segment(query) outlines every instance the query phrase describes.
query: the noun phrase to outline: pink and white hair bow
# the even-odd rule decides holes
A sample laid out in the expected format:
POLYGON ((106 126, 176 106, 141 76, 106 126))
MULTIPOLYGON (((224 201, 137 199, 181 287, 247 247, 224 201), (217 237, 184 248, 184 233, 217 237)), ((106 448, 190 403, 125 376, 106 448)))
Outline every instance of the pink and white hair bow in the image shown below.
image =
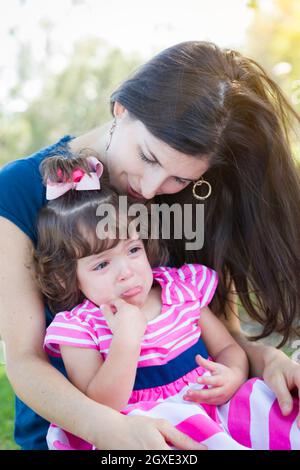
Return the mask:
POLYGON ((89 176, 84 170, 79 168, 73 171, 72 176, 72 181, 62 182, 54 182, 49 179, 47 180, 46 193, 46 200, 52 200, 57 198, 68 192, 70 190, 76 190, 80 191, 85 190, 97 190, 101 189, 100 178, 104 171, 103 164, 95 157, 87 157, 87 161, 91 171, 89 176))

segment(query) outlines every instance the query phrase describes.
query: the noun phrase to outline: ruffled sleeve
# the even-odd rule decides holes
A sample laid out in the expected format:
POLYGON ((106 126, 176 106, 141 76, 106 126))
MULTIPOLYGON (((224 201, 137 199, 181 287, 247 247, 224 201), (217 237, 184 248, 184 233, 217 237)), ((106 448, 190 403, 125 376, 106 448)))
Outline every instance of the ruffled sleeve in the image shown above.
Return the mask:
POLYGON ((193 290, 200 301, 200 308, 202 308, 209 305, 215 293, 218 283, 218 277, 217 272, 212 269, 200 264, 184 264, 178 271, 182 279, 184 278, 185 283, 193 290))
POLYGON ((168 267, 157 267, 152 270, 153 274, 154 280, 160 284, 162 288, 162 300, 164 304, 171 305, 175 303, 182 303, 192 301, 200 301, 200 308, 207 306, 211 301, 217 287, 218 281, 217 273, 212 269, 200 264, 184 264, 180 269, 168 267))
POLYGON ((98 339, 94 329, 90 322, 82 315, 78 316, 69 311, 65 311, 57 314, 52 322, 47 329, 44 344, 44 349, 49 355, 61 358, 60 345, 67 345, 80 348, 99 349, 98 339))

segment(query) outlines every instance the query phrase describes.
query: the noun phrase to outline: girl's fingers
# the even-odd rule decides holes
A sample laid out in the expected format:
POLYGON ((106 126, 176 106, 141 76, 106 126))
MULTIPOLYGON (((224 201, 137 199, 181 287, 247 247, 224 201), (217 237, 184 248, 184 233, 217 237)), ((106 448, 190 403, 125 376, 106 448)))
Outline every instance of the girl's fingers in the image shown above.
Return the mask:
POLYGON ((219 387, 223 385, 224 385, 221 375, 216 375, 212 376, 204 375, 197 379, 197 382, 204 385, 207 385, 215 387, 219 387))
POLYGON ((123 307, 127 305, 128 307, 128 303, 124 300, 120 298, 117 298, 111 301, 110 302, 110 307, 113 313, 115 313, 121 309, 123 307))
POLYGON ((116 306, 124 304, 125 301, 123 299, 119 298, 116 298, 110 301, 111 306, 112 305, 115 305, 116 306))
POLYGON ((218 399, 221 395, 221 387, 218 387, 210 389, 194 390, 188 390, 184 396, 183 397, 184 400, 191 401, 201 403, 205 403, 205 402, 218 399))
POLYGON ((111 306, 106 304, 102 304, 101 306, 100 304, 100 309, 101 309, 103 313, 105 318, 108 319, 109 319, 113 318, 114 314, 113 310, 111 306))
POLYGON ((198 365, 203 367, 212 372, 214 372, 218 369, 218 365, 214 362, 210 360, 204 358, 199 354, 197 354, 195 359, 198 365))
POLYGON ((125 306, 127 305, 128 307, 128 302, 127 304, 126 300, 123 299, 119 297, 114 299, 110 302, 113 305, 117 306, 115 307, 125 306))

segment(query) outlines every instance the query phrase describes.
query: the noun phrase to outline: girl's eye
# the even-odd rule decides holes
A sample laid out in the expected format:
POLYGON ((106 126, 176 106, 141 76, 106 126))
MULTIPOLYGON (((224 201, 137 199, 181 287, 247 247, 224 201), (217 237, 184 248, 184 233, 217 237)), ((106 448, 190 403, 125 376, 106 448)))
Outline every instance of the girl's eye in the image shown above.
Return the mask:
POLYGON ((94 270, 100 270, 104 269, 105 265, 109 265, 108 264, 107 262, 102 262, 100 263, 96 266, 94 270))
POLYGON ((139 154, 139 155, 141 159, 142 160, 147 163, 151 165, 155 165, 158 163, 153 160, 148 159, 141 151, 139 154))

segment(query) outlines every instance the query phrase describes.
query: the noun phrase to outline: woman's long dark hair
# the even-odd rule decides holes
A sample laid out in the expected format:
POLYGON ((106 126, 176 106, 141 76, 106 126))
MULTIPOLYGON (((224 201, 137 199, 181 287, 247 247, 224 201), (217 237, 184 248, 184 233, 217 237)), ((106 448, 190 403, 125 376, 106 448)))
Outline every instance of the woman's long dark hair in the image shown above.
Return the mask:
MULTIPOLYGON (((185 42, 165 50, 144 65, 112 94, 111 107, 116 100, 125 107, 133 118, 141 121, 152 134, 180 152, 209 159, 210 167, 204 177, 213 187, 212 195, 205 202, 205 243, 203 249, 196 252, 184 250, 186 239, 169 242, 169 248, 177 264, 188 262, 202 262, 217 270, 221 281, 212 307, 217 314, 224 313, 231 280, 233 280, 239 297, 248 314, 263 325, 263 332, 252 340, 265 337, 275 330, 283 334, 281 346, 285 343, 293 329, 299 325, 300 259, 300 188, 299 175, 292 157, 287 130, 294 119, 300 124, 300 118, 288 103, 277 85, 256 62, 233 50, 221 49, 209 42, 185 42)), ((172 204, 176 202, 196 204, 191 186, 177 194, 156 197, 156 202, 172 204)))

